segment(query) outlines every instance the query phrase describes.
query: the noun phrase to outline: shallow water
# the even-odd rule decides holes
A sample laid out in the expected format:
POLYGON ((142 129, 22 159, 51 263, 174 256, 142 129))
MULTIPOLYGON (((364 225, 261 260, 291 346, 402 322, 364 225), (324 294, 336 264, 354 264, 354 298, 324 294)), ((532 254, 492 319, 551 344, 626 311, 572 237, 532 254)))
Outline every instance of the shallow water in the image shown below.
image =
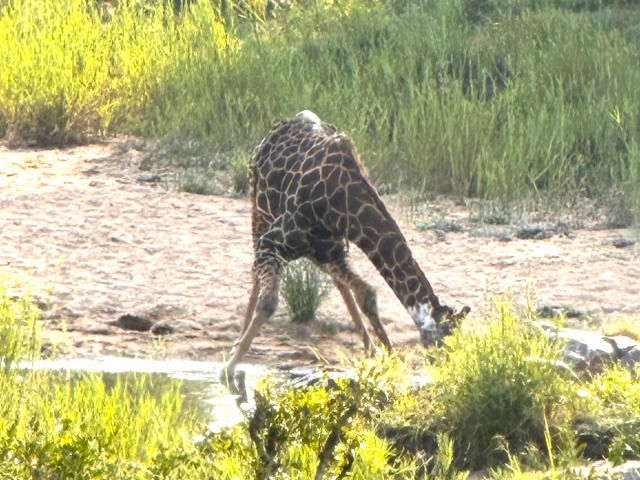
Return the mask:
MULTIPOLYGON (((210 429, 220 429, 239 423, 244 418, 237 404, 236 397, 229 394, 228 390, 217 380, 223 364, 188 360, 157 360, 114 357, 104 357, 96 360, 79 358, 44 360, 20 363, 19 368, 29 370, 42 370, 64 372, 78 376, 84 373, 93 373, 102 374, 105 384, 112 385, 116 380, 139 374, 152 375, 154 385, 158 385, 158 392, 162 391, 161 387, 172 381, 181 381, 186 405, 197 409, 209 417, 210 429)), ((243 364, 241 368, 246 374, 246 385, 249 390, 253 390, 260 379, 274 372, 264 367, 243 364)))

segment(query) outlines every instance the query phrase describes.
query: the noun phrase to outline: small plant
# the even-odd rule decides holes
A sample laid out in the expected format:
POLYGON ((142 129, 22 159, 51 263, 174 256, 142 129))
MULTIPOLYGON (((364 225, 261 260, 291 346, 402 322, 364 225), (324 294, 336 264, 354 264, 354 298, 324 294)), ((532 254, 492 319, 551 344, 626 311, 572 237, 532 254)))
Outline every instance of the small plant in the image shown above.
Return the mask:
POLYGON ((38 309, 28 296, 16 298, 8 294, 4 280, 0 279, 0 365, 8 370, 14 367, 16 363, 26 359, 35 359, 39 346, 39 330, 36 322, 38 309))
POLYGON ((326 277, 309 261, 305 259, 301 259, 286 266, 282 281, 281 292, 287 306, 291 320, 294 322, 301 323, 309 321, 313 319, 319 305, 329 295, 329 287, 326 277))
POLYGON ((245 152, 236 154, 230 163, 230 168, 232 187, 234 191, 245 194, 249 191, 249 177, 248 173, 249 169, 249 157, 245 152))
POLYGON ((627 459, 640 457, 640 379, 637 374, 632 373, 629 369, 618 366, 613 366, 594 378, 587 388, 591 396, 595 401, 592 411, 598 425, 610 430, 612 434, 612 442, 609 447, 608 458, 616 463, 620 463, 627 459))
POLYGON ((210 195, 219 194, 220 192, 218 188, 210 183, 209 179, 202 175, 192 175, 179 181, 178 188, 179 191, 201 195, 210 195))

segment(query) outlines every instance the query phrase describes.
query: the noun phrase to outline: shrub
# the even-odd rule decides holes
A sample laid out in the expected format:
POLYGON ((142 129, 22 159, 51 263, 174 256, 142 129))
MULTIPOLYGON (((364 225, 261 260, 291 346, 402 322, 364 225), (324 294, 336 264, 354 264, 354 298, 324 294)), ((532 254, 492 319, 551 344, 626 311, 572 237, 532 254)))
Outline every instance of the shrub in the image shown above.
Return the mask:
POLYGON ((603 429, 608 429, 612 434, 612 440, 609 450, 608 458, 616 463, 620 463, 626 459, 640 459, 640 381, 637 370, 635 374, 628 369, 618 366, 614 366, 594 378, 587 387, 593 401, 592 419, 603 429))
POLYGON ((446 349, 438 351, 433 367, 435 380, 406 412, 410 423, 418 431, 431 431, 450 435, 455 447, 454 466, 474 469, 506 463, 511 455, 524 454, 528 451, 545 452, 551 459, 556 450, 568 450, 571 444, 570 422, 580 405, 573 379, 570 375, 563 375, 564 370, 557 365, 561 347, 548 339, 545 333, 532 323, 532 313, 517 315, 509 301, 500 299, 482 327, 476 326, 473 330, 461 329, 448 339, 446 349), (423 404, 430 404, 425 416, 423 404))
MULTIPOLYGON (((416 472, 410 462, 401 462, 402 468, 393 465, 389 444, 375 435, 372 422, 380 410, 387 407, 394 401, 404 382, 402 364, 394 356, 384 356, 382 361, 364 361, 353 366, 353 371, 341 378, 322 376, 311 383, 293 388, 288 384, 271 380, 264 382, 255 393, 255 408, 247 423, 248 433, 255 446, 256 454, 252 459, 255 478, 274 478, 277 471, 278 478, 306 479, 315 478, 350 478, 359 479, 384 478, 415 478, 410 474, 416 472)), ((216 441, 221 437, 216 434, 211 440, 216 441)))
MULTIPOLYGON (((161 384, 148 375, 132 375, 107 383, 100 374, 92 373, 73 375, 63 372, 26 368, 17 361, 37 358, 41 346, 37 334, 37 309, 28 296, 8 296, 5 284, 0 280, 0 357, 4 368, 0 369, 0 478, 66 478, 71 479, 148 478, 143 475, 160 452, 177 450, 194 451, 189 435, 196 429, 192 413, 184 408, 180 382, 171 381, 161 384)), ((193 470, 185 478, 199 476, 193 470)))
POLYGON ((250 164, 249 156, 243 152, 238 152, 233 158, 230 163, 230 168, 232 187, 235 192, 242 193, 247 193, 249 190, 249 162, 250 164))
POLYGON ((23 360, 33 360, 38 358, 40 345, 39 334, 39 326, 36 321, 38 310, 28 295, 16 297, 11 296, 8 292, 6 280, 0 277, 0 364, 7 371, 15 368, 17 363, 23 360))
POLYGON ((317 309, 320 304, 329 294, 329 289, 326 277, 308 260, 301 259, 287 265, 282 278, 281 290, 282 296, 287 306, 290 318, 293 322, 302 323, 314 319, 317 309))

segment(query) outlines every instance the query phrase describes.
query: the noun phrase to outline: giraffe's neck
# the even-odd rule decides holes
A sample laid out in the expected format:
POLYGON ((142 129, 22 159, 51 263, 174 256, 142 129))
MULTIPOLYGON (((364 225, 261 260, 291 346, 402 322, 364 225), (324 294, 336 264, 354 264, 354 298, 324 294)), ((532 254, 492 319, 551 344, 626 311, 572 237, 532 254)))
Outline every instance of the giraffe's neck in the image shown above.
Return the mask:
POLYGON ((372 187, 367 184, 365 188, 370 189, 366 196, 373 200, 360 206, 356 215, 350 215, 350 231, 348 236, 349 240, 354 242, 369 258, 411 316, 414 322, 421 331, 431 331, 437 326, 432 313, 441 306, 429 282, 414 258, 397 224, 388 212, 372 187))

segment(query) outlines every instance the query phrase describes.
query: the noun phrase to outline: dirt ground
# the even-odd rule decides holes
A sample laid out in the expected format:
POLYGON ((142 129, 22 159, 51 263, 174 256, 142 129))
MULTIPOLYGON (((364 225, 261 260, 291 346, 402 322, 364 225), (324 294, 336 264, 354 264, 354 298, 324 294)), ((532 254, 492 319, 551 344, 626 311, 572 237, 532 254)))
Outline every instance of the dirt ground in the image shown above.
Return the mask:
MULTIPOLYGON (((171 190, 149 181, 153 176, 138 169, 146 152, 116 142, 59 150, 10 149, 0 146, 0 273, 9 272, 13 278, 27 279, 43 310, 44 342, 63 355, 90 358, 106 356, 183 358, 216 361, 223 360, 237 336, 249 293, 252 257, 248 200, 219 196, 204 196, 171 190), (174 333, 162 336, 122 329, 112 323, 125 313, 139 315, 174 328, 174 333)), ((620 246, 619 240, 638 240, 637 230, 597 229, 597 220, 578 229, 563 224, 540 239, 518 239, 517 226, 490 226, 473 223, 470 207, 449 202, 408 208, 392 198, 383 198, 400 225, 413 252, 442 302, 458 308, 468 304, 473 310, 465 324, 472 326, 493 296, 509 290, 517 301, 524 301, 529 286, 533 286, 537 306, 564 306, 583 313, 583 321, 595 329, 602 322, 617 318, 640 319, 640 245, 620 246), (436 218, 435 229, 415 228, 436 218)), ((321 308, 317 321, 304 326, 290 324, 283 302, 274 318, 254 343, 246 362, 285 367, 339 359, 363 353, 339 294, 334 290, 321 308)), ((380 312, 393 343, 401 349, 418 345, 418 336, 408 314, 364 256, 353 251, 356 268, 378 289, 380 312)))

